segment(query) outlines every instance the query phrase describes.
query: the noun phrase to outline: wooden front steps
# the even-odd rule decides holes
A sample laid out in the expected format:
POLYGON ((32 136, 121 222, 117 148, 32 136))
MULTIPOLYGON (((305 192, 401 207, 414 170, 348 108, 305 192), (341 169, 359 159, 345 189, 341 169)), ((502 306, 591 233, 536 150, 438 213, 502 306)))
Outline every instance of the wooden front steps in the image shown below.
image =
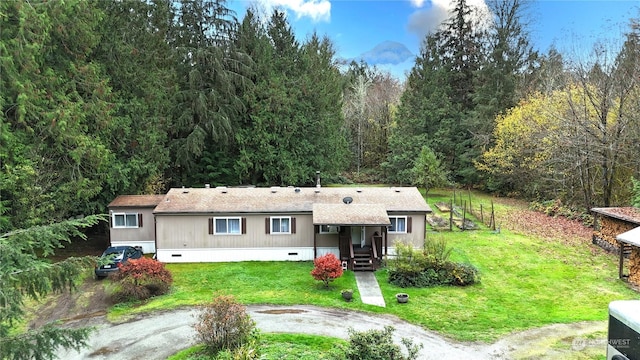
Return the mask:
POLYGON ((353 271, 373 271, 375 270, 373 257, 369 251, 365 252, 356 251, 354 254, 352 265, 353 271))

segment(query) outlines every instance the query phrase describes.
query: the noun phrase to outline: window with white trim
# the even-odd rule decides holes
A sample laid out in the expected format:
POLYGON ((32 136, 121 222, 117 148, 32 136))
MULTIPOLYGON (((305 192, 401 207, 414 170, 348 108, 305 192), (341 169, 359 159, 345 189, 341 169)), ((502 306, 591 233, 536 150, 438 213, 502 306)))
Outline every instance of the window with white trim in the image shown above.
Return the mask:
POLYGON ((112 220, 113 228, 138 228, 139 226, 138 220, 140 215, 137 213, 112 213, 112 220))
POLYGON ((390 233, 407 233, 407 217, 405 216, 397 216, 393 217, 391 216, 389 217, 391 224, 388 231, 390 233))
POLYGON ((335 225, 320 225, 320 233, 323 234, 337 234, 339 231, 340 227, 335 225))
POLYGON ((291 217, 270 217, 270 223, 271 227, 270 232, 272 234, 292 234, 291 227, 291 217))
POLYGON ((214 235, 241 234, 241 217, 214 217, 214 235))

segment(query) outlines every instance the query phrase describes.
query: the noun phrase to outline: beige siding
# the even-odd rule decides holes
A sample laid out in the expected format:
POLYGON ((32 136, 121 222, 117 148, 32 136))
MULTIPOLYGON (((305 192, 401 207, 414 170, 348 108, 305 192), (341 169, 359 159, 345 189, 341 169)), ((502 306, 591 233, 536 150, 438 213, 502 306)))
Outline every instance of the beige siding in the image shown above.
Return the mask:
POLYGON ((156 219, 157 227, 157 241, 159 249, 175 249, 182 248, 187 249, 192 248, 196 249, 213 248, 225 249, 231 248, 298 247, 313 247, 313 231, 312 216, 308 214, 283 214, 277 216, 290 216, 296 219, 296 234, 266 234, 265 227, 265 218, 270 218, 268 214, 242 216, 237 214, 221 215, 195 215, 191 214, 183 215, 165 215, 159 214, 156 219), (208 219, 215 217, 246 217, 246 234, 236 235, 217 235, 209 234, 208 219))
POLYGON ((338 234, 319 234, 321 233, 317 234, 317 247, 338 247, 338 234))
MULTIPOLYGON (((153 208, 112 208, 110 215, 111 217, 111 213, 142 213, 142 227, 134 228, 113 228, 113 224, 110 229, 110 238, 112 242, 124 242, 147 241, 154 241, 155 239, 154 217, 153 212, 153 208)), ((114 221, 111 218, 110 221, 114 221)))
POLYGON ((394 213, 389 216, 406 216, 412 218, 412 232, 404 234, 396 234, 388 233, 388 242, 389 246, 393 246, 395 241, 401 241, 407 243, 411 243, 414 247, 419 248, 424 247, 424 243, 426 231, 426 216, 422 214, 408 214, 394 213))

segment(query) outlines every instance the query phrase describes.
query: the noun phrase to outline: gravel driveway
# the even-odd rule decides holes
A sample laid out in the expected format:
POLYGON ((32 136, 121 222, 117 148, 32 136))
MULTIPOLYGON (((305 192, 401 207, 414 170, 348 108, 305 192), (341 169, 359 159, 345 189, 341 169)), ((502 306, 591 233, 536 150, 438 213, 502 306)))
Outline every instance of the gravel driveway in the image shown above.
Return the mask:
MULTIPOLYGON (((382 329, 386 324, 395 327, 394 341, 399 344, 402 337, 410 338, 416 343, 422 343, 424 347, 419 354, 419 359, 463 359, 467 360, 482 359, 584 359, 604 355, 606 346, 600 344, 607 339, 593 339, 593 334, 602 334, 606 329, 606 321, 585 322, 566 324, 555 324, 512 334, 492 344, 461 343, 443 337, 436 333, 411 324, 392 316, 309 306, 288 306, 250 305, 246 309, 261 331, 272 333, 295 333, 331 336, 347 339, 349 325, 358 331, 373 329, 382 329), (572 339, 583 346, 559 349, 557 345, 560 339, 572 339)), ((89 347, 78 351, 59 350, 59 359, 163 359, 193 345, 195 334, 192 326, 195 321, 196 309, 180 309, 141 315, 125 323, 115 324, 108 322, 104 316, 86 318, 68 325, 73 326, 95 326, 96 330, 88 340, 89 347)))
MULTIPOLYGON (((259 329, 264 332, 301 333, 331 336, 348 339, 347 328, 350 326, 359 331, 371 329, 381 329, 387 324, 395 327, 395 341, 399 344, 400 338, 405 337, 413 339, 414 343, 422 343, 424 347, 420 354, 420 359, 484 359, 497 358, 483 352, 487 345, 479 346, 457 343, 392 316, 384 315, 374 315, 358 312, 321 308, 310 306, 275 306, 262 305, 247 307, 247 311, 256 322, 259 329)), ((90 319, 84 325, 97 326, 96 330, 89 339, 89 347, 78 352, 62 350, 58 353, 60 359, 164 359, 173 354, 192 345, 194 341, 194 332, 192 325, 195 320, 196 309, 182 309, 144 315, 134 320, 119 324, 110 324, 103 316, 90 319)))

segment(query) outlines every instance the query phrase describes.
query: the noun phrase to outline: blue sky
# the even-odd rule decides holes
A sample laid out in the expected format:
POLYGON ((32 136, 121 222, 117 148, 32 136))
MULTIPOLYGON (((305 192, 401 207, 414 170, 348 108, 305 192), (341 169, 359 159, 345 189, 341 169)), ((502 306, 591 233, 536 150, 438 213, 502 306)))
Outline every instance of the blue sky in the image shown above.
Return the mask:
MULTIPOLYGON (((313 31, 329 37, 335 45, 338 56, 345 59, 359 58, 366 54, 369 61, 399 77, 413 66, 413 55, 401 62, 375 56, 392 45, 398 51, 398 43, 404 45, 412 55, 417 54, 425 35, 432 30, 447 16, 452 0, 232 0, 227 4, 236 12, 239 19, 243 17, 246 8, 254 4, 267 11, 276 7, 286 11, 289 21, 299 40, 303 40, 313 31)), ((552 44, 565 56, 572 52, 588 50, 596 40, 619 41, 627 29, 630 18, 640 18, 640 0, 533 0, 527 11, 531 19, 529 27, 534 47, 542 52, 546 52, 552 44)), ((485 7, 484 0, 468 0, 468 3, 480 7, 485 7)))

